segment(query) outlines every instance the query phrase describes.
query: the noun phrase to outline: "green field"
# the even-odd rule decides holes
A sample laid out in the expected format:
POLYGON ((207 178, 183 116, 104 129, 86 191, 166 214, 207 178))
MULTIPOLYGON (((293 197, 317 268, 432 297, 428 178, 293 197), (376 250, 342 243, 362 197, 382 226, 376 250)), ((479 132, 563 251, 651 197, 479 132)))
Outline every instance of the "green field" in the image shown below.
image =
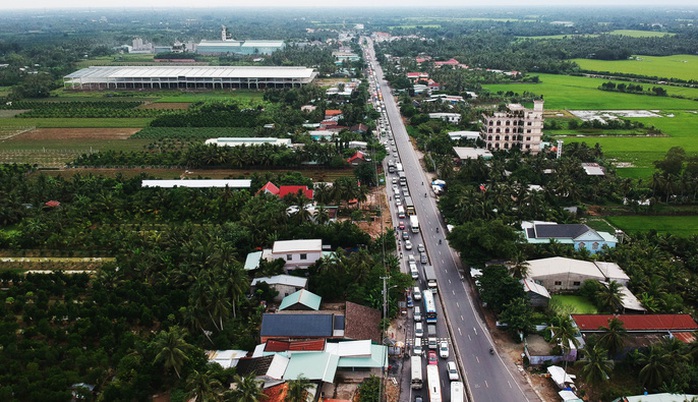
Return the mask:
POLYGON ((606 218, 613 224, 631 235, 636 232, 641 232, 653 229, 660 233, 670 233, 676 236, 686 237, 698 234, 698 216, 693 215, 691 216, 614 216, 606 218))
POLYGON ((5 142, 0 150, 0 163, 35 164, 42 167, 62 167, 84 153, 88 153, 108 150, 123 151, 141 151, 152 140, 123 140, 111 139, 107 140, 99 139, 82 139, 78 140, 44 140, 40 141, 30 140, 12 140, 5 142))
POLYGON ((243 103, 248 102, 258 103, 263 102, 263 91, 258 91, 235 90, 233 91, 221 91, 199 92, 161 91, 153 93, 153 96, 157 98, 157 102, 168 103, 187 103, 212 100, 235 100, 243 103))
POLYGON ((620 35, 632 37, 636 38, 647 37, 655 37, 674 36, 674 33, 662 32, 651 31, 635 30, 616 30, 609 32, 609 34, 616 35, 620 35))
POLYGON ((0 127, 5 127, 9 128, 16 127, 24 127, 33 126, 39 128, 131 128, 146 127, 152 119, 150 118, 0 118, 0 127))
MULTIPOLYGON (((654 110, 698 110, 698 102, 692 100, 661 97, 602 91, 597 88, 602 84, 609 81, 604 79, 547 74, 539 74, 540 83, 489 84, 482 87, 492 92, 503 91, 512 91, 522 94, 526 91, 545 96, 545 109, 590 110, 635 110, 639 109, 654 110)), ((698 89, 692 88, 682 88, 693 97, 698 98, 698 89)), ((666 91, 671 95, 674 88, 669 86, 665 86, 666 91)))
MULTIPOLYGON (((675 78, 685 80, 698 80, 698 56, 694 55, 674 55, 670 56, 659 57, 651 56, 636 56, 631 60, 620 60, 614 61, 583 59, 573 59, 582 69, 592 71, 616 73, 636 74, 650 77, 671 78, 675 78)), ((671 87, 667 87, 667 90, 674 89, 671 87)))
POLYGON ((550 305, 553 306, 560 306, 564 311, 568 311, 572 314, 596 314, 597 310, 593 303, 581 296, 573 295, 552 295, 550 305))

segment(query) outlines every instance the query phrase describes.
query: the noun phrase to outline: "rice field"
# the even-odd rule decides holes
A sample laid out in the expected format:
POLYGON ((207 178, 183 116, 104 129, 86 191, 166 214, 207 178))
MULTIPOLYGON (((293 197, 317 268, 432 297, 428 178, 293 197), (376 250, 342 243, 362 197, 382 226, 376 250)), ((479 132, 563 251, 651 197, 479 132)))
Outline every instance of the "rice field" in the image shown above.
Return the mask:
MULTIPOLYGON (((670 78, 675 78, 685 80, 698 80, 698 56, 694 55, 676 55, 659 57, 653 56, 642 56, 638 55, 629 60, 617 60, 611 61, 603 60, 581 59, 571 59, 575 62, 584 70, 602 72, 634 74, 651 77, 670 78)), ((666 87, 669 91, 673 87, 666 87)))

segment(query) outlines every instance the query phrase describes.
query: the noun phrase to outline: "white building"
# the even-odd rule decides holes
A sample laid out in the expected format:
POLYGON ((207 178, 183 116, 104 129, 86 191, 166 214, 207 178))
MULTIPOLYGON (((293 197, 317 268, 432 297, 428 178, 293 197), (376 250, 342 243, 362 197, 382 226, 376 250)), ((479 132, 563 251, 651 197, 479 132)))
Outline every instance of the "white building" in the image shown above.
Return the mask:
POLYGON ((322 239, 302 239, 300 240, 290 240, 276 241, 271 249, 266 249, 263 256, 266 260, 271 261, 282 258, 285 262, 284 269, 288 271, 296 269, 306 269, 322 257, 322 239))
POLYGON ((448 134, 451 140, 454 141, 463 139, 476 141, 477 140, 482 137, 481 136, 479 131, 454 131, 452 132, 448 132, 448 134))
POLYGON ((307 278, 305 278, 281 274, 283 275, 277 275, 270 277, 262 277, 253 279, 251 283, 251 287, 256 287, 258 283, 263 282, 267 283, 270 287, 278 292, 278 294, 274 300, 278 302, 281 302, 283 298, 298 291, 306 288, 307 284, 307 278))
POLYGON ((440 119, 447 122, 455 124, 458 124, 461 120, 461 115, 458 113, 429 113, 429 118, 434 119, 440 119))
POLYGON ((292 147, 291 139, 278 138, 274 137, 222 137, 220 138, 207 139, 205 142, 206 145, 229 146, 235 147, 238 146, 256 146, 265 144, 292 147))
POLYGON ((509 104, 506 111, 502 112, 494 112, 483 114, 483 125, 481 136, 486 143, 488 149, 500 150, 501 149, 507 150, 516 147, 518 147, 525 152, 536 154, 541 151, 541 141, 543 126, 543 100, 534 100, 534 109, 528 109, 520 104, 509 104))

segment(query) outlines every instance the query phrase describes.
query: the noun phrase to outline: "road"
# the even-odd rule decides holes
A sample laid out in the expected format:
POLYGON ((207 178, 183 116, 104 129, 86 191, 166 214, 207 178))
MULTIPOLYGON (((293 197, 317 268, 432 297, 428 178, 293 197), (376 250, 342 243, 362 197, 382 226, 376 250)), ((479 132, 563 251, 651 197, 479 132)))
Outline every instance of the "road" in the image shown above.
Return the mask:
MULTIPOLYGON (((367 37, 367 60, 373 67, 381 92, 390 126, 407 179, 409 191, 412 196, 420 223, 422 240, 417 240, 413 234, 413 244, 423 243, 426 247, 430 262, 435 268, 438 281, 438 292, 437 305, 441 306, 437 331, 439 338, 450 338, 452 352, 449 360, 454 360, 454 348, 460 368, 473 400, 478 402, 485 401, 499 402, 504 401, 535 401, 540 400, 513 364, 507 365, 498 354, 490 355, 489 350, 494 347, 491 337, 473 305, 472 289, 468 281, 463 279, 463 266, 456 252, 449 247, 444 235, 445 229, 438 210, 435 196, 431 190, 430 181, 421 167, 418 156, 410 142, 397 105, 383 77, 381 66, 376 62, 372 42, 367 37), (446 315, 448 320, 440 319, 446 315), (447 320, 450 328, 445 325, 447 320)), ((443 401, 450 401, 448 378, 445 369, 445 360, 440 359, 443 401)), ((401 400, 414 400, 411 394, 408 399, 401 396, 401 400)), ((423 396, 428 400, 424 386, 423 396)), ((389 178, 386 186, 391 187, 389 178)), ((422 290, 427 287, 422 283, 422 290)))

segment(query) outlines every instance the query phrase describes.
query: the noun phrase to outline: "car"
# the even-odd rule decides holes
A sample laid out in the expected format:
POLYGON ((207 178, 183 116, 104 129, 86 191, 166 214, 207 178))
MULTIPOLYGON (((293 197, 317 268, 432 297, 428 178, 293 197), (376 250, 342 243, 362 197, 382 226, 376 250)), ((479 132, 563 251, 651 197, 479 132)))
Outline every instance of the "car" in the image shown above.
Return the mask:
POLYGON ((414 402, 423 402, 423 398, 420 396, 416 396, 414 402))
POLYGON ((397 158, 398 157, 398 153, 396 151, 395 153, 394 151, 393 156, 397 158))
POLYGON ((399 180, 395 177, 392 178, 392 183, 393 185, 397 185, 398 181, 399 180))
POLYGON ((404 230, 405 229, 405 225, 404 221, 399 221, 398 227, 400 230, 404 230))
MULTIPOLYGON (((409 266, 412 279, 419 279, 419 272, 416 264, 412 263, 410 263, 409 266)), ((421 294, 420 295, 421 297, 421 294)))
POLYGON ((417 248, 418 252, 423 253, 425 252, 425 246, 422 244, 418 244, 417 248))
POLYGON ((431 365, 437 365, 438 363, 438 359, 435 351, 431 350, 430 350, 428 354, 428 364, 431 365))
POLYGON ((408 250, 412 250, 413 247, 411 242, 410 240, 406 240, 405 243, 405 249, 408 250))
POLYGON ((414 340, 414 344, 412 352, 414 356, 421 356, 424 351, 423 352, 422 343, 422 339, 420 338, 415 338, 414 340))
POLYGON ((418 323, 415 323, 414 331, 415 337, 422 338, 424 335, 423 324, 420 322, 416 322, 418 323))
POLYGON ((396 197, 395 202, 396 206, 401 206, 402 204, 402 203, 401 199, 396 197))
POLYGON ((422 321, 421 310, 419 306, 415 306, 414 309, 413 318, 415 322, 420 322, 422 321))
POLYGON ((406 231, 402 231, 402 236, 403 240, 408 240, 409 238, 409 233, 406 231))
POLYGON ((406 298, 406 304, 408 308, 413 308, 414 306, 413 300, 411 296, 408 295, 406 298))
POLYGON ((420 263, 425 264, 429 263, 428 262, 428 259, 426 254, 425 252, 421 252, 420 255, 420 263))
POLYGON ((399 190, 399 186, 397 185, 397 181, 395 178, 396 182, 392 185, 392 188, 395 192, 395 190, 399 190))
POLYGON ((444 359, 449 357, 449 347, 447 341, 441 341, 439 345, 439 356, 444 359))
POLYGON ((454 361, 449 361, 447 364, 447 368, 449 379, 449 380, 453 381, 457 381, 459 380, 459 376, 458 372, 457 367, 454 361))
POLYGON ((408 263, 415 263, 416 265, 416 261, 414 255, 410 254, 408 256, 408 263))

